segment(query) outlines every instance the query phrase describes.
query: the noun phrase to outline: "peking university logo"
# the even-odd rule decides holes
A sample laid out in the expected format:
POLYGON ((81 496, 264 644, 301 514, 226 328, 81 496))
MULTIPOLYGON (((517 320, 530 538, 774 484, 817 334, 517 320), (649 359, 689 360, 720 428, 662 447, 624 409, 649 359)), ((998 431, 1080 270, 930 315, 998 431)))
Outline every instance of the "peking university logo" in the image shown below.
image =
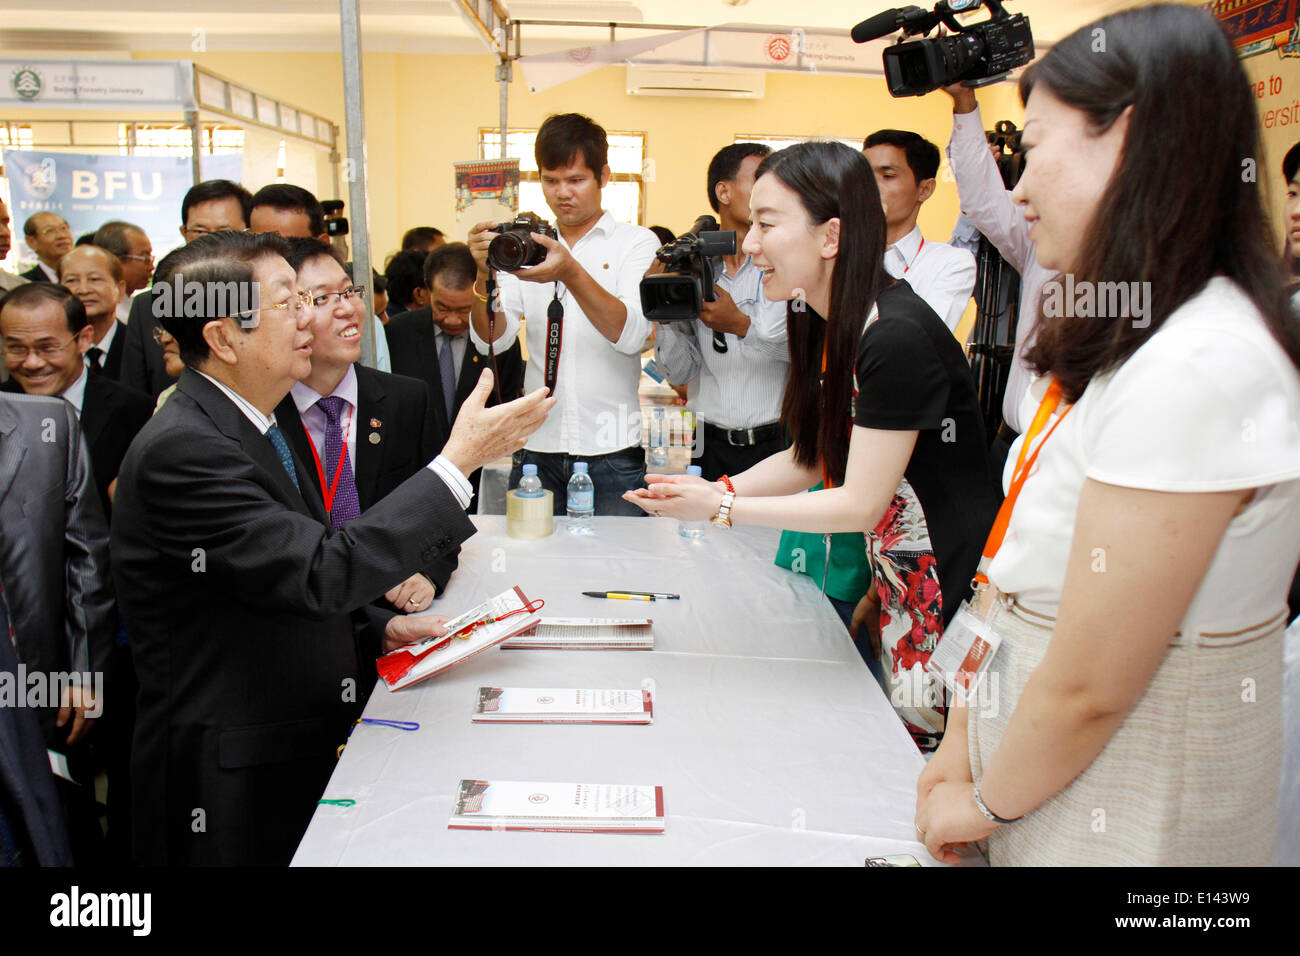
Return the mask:
POLYGON ((11 77, 11 89, 15 95, 24 100, 33 100, 41 94, 43 85, 40 73, 31 67, 23 67, 14 71, 11 77))

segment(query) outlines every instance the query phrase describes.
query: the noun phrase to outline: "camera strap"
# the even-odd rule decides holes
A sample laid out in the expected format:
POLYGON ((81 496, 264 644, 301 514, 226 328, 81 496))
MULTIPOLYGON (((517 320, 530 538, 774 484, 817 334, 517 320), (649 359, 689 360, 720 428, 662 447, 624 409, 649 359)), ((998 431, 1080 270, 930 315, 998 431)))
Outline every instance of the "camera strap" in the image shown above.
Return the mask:
POLYGON ((495 322, 496 314, 494 306, 497 300, 496 292, 497 288, 494 271, 490 270, 485 284, 486 298, 486 307, 489 329, 488 343, 489 349, 489 359, 493 374, 494 388, 498 404, 503 402, 500 379, 495 352, 495 322))
POLYGON ((544 371, 544 383, 548 391, 548 395, 553 395, 558 375, 558 366, 562 343, 562 325, 564 312, 557 281, 554 286, 553 297, 547 309, 546 346, 546 355, 544 371))

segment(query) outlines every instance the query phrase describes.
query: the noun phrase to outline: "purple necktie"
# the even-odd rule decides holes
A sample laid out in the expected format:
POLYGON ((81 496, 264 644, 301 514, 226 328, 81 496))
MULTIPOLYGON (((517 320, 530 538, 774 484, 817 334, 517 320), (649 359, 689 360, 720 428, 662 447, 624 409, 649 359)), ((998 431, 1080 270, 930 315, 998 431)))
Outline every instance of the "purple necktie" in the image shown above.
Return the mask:
POLYGON ((333 483, 340 458, 344 459, 335 489, 330 516, 332 527, 336 529, 348 521, 359 516, 361 512, 353 469, 347 459, 340 419, 345 403, 343 398, 336 396, 328 396, 318 400, 317 405, 326 415, 323 497, 328 496, 328 486, 333 483))
POLYGON ((454 338, 444 333, 439 336, 442 345, 439 357, 439 370, 445 405, 449 424, 454 420, 454 415, 456 380, 452 345, 454 338))

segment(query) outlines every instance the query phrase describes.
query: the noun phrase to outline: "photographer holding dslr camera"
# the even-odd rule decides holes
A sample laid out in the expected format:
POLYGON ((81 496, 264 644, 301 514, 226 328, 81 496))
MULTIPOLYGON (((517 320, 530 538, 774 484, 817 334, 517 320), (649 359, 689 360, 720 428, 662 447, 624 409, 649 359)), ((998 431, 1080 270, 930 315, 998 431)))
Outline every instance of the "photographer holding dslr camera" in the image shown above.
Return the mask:
POLYGON ((559 235, 540 219, 520 216, 503 231, 495 222, 479 223, 470 230, 469 243, 483 281, 492 269, 499 284, 488 306, 497 313, 490 325, 489 311, 476 305, 469 335, 481 354, 504 351, 517 339, 521 318, 528 317, 525 388, 550 387, 558 403, 548 418, 514 457, 509 486, 516 487, 524 464, 536 464, 544 487, 553 491, 556 514, 564 514, 566 485, 575 461, 586 461, 594 484, 597 515, 638 515, 642 511, 621 499, 622 492, 642 486, 645 467, 638 388, 641 371, 639 355, 651 331, 640 305, 638 286, 659 245, 654 233, 643 227, 616 222, 601 206, 601 191, 610 179, 606 131, 587 117, 572 113, 549 116, 540 129, 534 147, 542 184, 559 235))
MULTIPOLYGON (((723 267, 716 276, 715 301, 701 301, 698 320, 664 322, 656 327, 656 361, 672 384, 689 384, 689 394, 703 431, 702 451, 695 461, 706 480, 714 481, 725 474, 737 474, 785 448, 784 428, 780 421, 781 403, 789 371, 785 301, 769 302, 762 290, 763 273, 747 254, 734 252, 722 257, 723 267)), ((760 143, 726 145, 710 161, 707 181, 709 202, 721 220, 719 230, 734 231, 743 238, 751 227, 749 201, 756 168, 772 150, 760 143)))

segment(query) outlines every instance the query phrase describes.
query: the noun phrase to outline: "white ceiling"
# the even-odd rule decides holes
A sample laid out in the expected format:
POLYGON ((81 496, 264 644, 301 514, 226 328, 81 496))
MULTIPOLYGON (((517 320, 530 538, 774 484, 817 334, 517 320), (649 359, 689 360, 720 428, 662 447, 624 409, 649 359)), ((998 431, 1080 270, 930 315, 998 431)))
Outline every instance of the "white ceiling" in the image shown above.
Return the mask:
MULTIPOLYGON (((63 51, 125 53, 134 50, 190 51, 199 30, 208 50, 338 50, 338 4, 329 0, 0 0, 0 51, 63 51)), ((593 28, 524 26, 522 53, 535 53, 609 38, 608 21, 703 26, 740 23, 812 30, 850 28, 856 23, 895 4, 878 1, 821 0, 796 4, 786 0, 639 0, 500 0, 514 19, 589 20, 599 25, 593 28)), ((482 53, 486 48, 469 28, 452 0, 361 0, 363 46, 370 51, 482 53)), ((1029 16, 1039 48, 1046 47, 1073 29, 1111 11, 1134 5, 1131 0, 1007 0, 1008 10, 1029 16)), ((619 30, 620 40, 642 34, 619 30)))

